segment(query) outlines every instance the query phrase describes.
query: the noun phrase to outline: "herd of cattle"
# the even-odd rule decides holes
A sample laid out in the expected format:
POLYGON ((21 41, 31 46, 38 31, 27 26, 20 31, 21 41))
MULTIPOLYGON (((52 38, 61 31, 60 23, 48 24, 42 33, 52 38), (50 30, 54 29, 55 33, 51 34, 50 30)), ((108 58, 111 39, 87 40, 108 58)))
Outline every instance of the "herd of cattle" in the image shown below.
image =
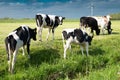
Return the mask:
MULTIPOLYGON (((37 28, 33 29, 26 25, 22 25, 16 29, 14 30, 10 33, 8 35, 5 39, 5 44, 8 57, 8 64, 9 68, 8 69, 12 74, 14 70, 15 60, 16 62, 16 56, 19 48, 22 47, 23 53, 24 56, 24 48, 25 44, 27 47, 27 51, 29 59, 30 57, 29 52, 30 54, 30 41, 31 39, 36 40, 36 34, 38 34, 40 42, 41 40, 42 42, 42 30, 43 28, 47 28, 49 29, 47 37, 47 41, 49 36, 49 35, 52 29, 53 40, 54 38, 54 34, 55 28, 62 24, 65 17, 53 15, 42 14, 38 13, 35 18, 36 20, 37 28)), ((76 29, 77 28, 71 29, 63 29, 62 34, 63 43, 64 51, 64 58, 66 58, 66 52, 68 48, 71 48, 71 43, 76 43, 80 45, 81 51, 84 56, 83 50, 85 47, 87 55, 89 55, 89 51, 88 50, 90 44, 91 46, 92 37, 93 39, 94 34, 93 30, 95 30, 96 34, 96 35, 100 35, 100 29, 104 35, 106 29, 107 31, 108 29, 108 34, 111 34, 112 31, 111 26, 110 16, 108 15, 109 16, 97 17, 94 16, 90 17, 81 17, 80 20, 80 24, 81 24, 80 28, 76 29), (89 32, 85 31, 87 30, 88 27, 91 31, 89 32), (92 34, 92 35, 90 34, 91 32, 92 34)))

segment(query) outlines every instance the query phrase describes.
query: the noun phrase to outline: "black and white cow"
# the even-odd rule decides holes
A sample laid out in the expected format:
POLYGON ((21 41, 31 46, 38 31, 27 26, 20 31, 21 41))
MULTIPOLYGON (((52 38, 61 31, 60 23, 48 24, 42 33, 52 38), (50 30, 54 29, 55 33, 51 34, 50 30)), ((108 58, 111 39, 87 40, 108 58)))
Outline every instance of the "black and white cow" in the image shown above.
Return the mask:
POLYGON ((54 31, 57 26, 58 28, 58 25, 62 25, 63 21, 65 18, 65 17, 58 16, 54 15, 50 15, 38 13, 36 16, 36 18, 37 30, 38 36, 41 38, 38 40, 42 41, 42 29, 45 28, 49 28, 48 34, 47 37, 47 41, 49 36, 49 35, 51 31, 52 28, 53 40, 54 38, 54 31))
POLYGON ((91 17, 81 17, 80 20, 81 27, 86 27, 84 28, 89 27, 91 28, 91 32, 92 34, 94 29, 96 31, 96 35, 99 35, 100 34, 100 30, 98 26, 97 20, 91 17))
POLYGON ((91 43, 93 36, 89 36, 84 30, 78 29, 64 29, 62 32, 63 43, 64 51, 64 58, 66 58, 66 52, 69 47, 71 50, 71 43, 75 43, 79 44, 81 49, 82 55, 84 55, 83 51, 84 47, 85 47, 87 55, 89 55, 88 49, 90 44, 91 46, 91 43), (66 40, 66 44, 65 42, 66 40))
POLYGON ((91 16, 96 19, 98 23, 98 25, 101 29, 102 34, 105 34, 105 30, 107 30, 109 35, 110 34, 112 33, 111 24, 111 19, 110 21, 111 16, 109 15, 105 16, 91 16))
POLYGON ((36 36, 37 32, 36 33, 36 28, 34 29, 32 29, 25 25, 21 25, 21 26, 14 30, 13 32, 9 33, 9 34, 5 39, 6 50, 8 55, 8 62, 9 68, 8 69, 12 74, 13 72, 16 59, 16 56, 19 48, 22 47, 23 51, 23 56, 24 54, 24 46, 26 45, 27 46, 27 50, 28 56, 30 59, 30 54, 29 56, 30 50, 30 41, 31 39, 36 40, 36 36))

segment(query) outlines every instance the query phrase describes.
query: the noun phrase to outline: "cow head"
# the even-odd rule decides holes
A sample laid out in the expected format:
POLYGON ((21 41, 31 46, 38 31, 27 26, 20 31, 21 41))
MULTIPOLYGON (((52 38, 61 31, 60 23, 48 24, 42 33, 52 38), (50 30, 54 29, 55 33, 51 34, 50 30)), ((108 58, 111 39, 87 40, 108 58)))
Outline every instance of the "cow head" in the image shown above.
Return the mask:
POLYGON ((108 34, 111 34, 113 29, 111 29, 111 21, 109 21, 107 26, 108 34))
POLYGON ((66 17, 56 16, 55 19, 59 25, 62 25, 63 21, 65 18, 66 17))
POLYGON ((37 31, 36 30, 38 29, 34 28, 36 29, 32 29, 31 33, 30 31, 31 37, 34 41, 35 39, 36 41, 36 37, 37 31))
POLYGON ((108 29, 108 34, 111 34, 113 29, 108 29))
POLYGON ((109 21, 112 17, 109 15, 106 16, 109 21))
POLYGON ((100 33, 100 29, 97 29, 96 32, 97 35, 101 34, 100 33))
POLYGON ((60 23, 58 24, 62 25, 63 21, 65 18, 66 17, 59 17, 60 23))
POLYGON ((88 40, 89 45, 91 45, 92 40, 93 36, 89 35, 87 36, 86 37, 87 42, 88 40))

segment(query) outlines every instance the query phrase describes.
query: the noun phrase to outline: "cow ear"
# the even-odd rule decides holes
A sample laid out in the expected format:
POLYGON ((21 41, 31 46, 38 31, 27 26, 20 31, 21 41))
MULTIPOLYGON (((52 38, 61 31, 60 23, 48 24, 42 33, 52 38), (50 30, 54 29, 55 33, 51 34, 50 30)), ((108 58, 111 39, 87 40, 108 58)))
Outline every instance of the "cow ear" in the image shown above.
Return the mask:
POLYGON ((65 17, 62 18, 65 19, 65 17))
POLYGON ((55 19, 59 19, 58 15, 57 17, 56 15, 55 19))

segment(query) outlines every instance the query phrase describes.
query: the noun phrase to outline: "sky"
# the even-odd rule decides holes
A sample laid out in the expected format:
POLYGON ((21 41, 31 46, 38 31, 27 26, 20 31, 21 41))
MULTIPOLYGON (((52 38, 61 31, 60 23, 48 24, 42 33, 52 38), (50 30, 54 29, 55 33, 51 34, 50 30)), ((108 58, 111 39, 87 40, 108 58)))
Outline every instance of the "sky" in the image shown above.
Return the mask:
POLYGON ((93 15, 96 16, 102 16, 114 13, 116 13, 120 12, 120 0, 0 0, 0 18, 6 18, 4 17, 15 18, 34 18, 37 13, 51 14, 54 15, 63 16, 67 18, 79 18, 83 16, 91 16, 91 4, 93 4, 93 15))

